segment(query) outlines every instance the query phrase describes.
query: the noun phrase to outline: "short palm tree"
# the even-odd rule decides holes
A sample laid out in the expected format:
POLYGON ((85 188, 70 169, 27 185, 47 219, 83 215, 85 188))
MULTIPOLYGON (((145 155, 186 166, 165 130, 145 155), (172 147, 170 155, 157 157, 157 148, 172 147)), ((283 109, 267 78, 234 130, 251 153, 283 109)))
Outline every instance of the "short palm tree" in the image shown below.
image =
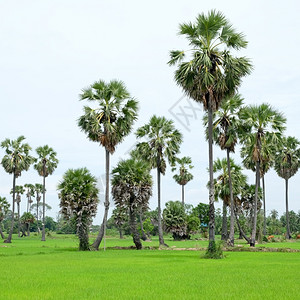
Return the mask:
MULTIPOLYGON (((190 157, 182 157, 181 159, 179 158, 176 159, 176 164, 177 162, 179 170, 179 174, 175 174, 173 177, 176 182, 180 185, 181 185, 182 193, 182 204, 184 207, 185 201, 185 193, 184 188, 187 183, 193 179, 193 175, 187 170, 193 168, 192 163, 192 161, 190 157)), ((176 171, 176 169, 178 168, 174 167, 172 168, 172 172, 176 171)))
POLYGON ((45 181, 46 177, 53 174, 54 171, 57 167, 59 161, 56 157, 57 153, 50 147, 47 145, 43 146, 36 149, 37 155, 38 153, 38 158, 35 164, 34 163, 34 167, 37 171, 39 175, 43 177, 43 207, 42 226, 42 241, 45 241, 45 192, 46 194, 45 181))
POLYGON ((177 64, 178 68, 175 73, 175 80, 185 93, 189 97, 198 102, 203 103, 204 107, 208 114, 208 125, 209 167, 209 180, 210 184, 209 191, 210 218, 209 225, 209 242, 208 253, 215 253, 214 195, 213 174, 213 151, 212 147, 213 127, 212 112, 217 110, 224 97, 233 94, 241 83, 241 78, 251 72, 251 65, 248 59, 244 57, 233 57, 230 52, 232 49, 237 50, 247 47, 247 42, 242 33, 237 33, 222 13, 212 10, 207 15, 203 14, 198 15, 195 23, 185 23, 181 24, 179 34, 186 37, 191 47, 191 56, 185 61, 186 51, 170 51, 171 59, 168 64, 172 65, 177 64))
POLYGON ((138 104, 130 95, 125 85, 122 81, 113 80, 107 83, 102 80, 99 80, 86 89, 85 88, 80 96, 80 100, 86 100, 95 102, 97 105, 96 109, 88 106, 84 106, 84 114, 79 118, 78 123, 81 130, 85 132, 90 140, 98 143, 105 148, 106 166, 106 171, 105 208, 103 220, 99 233, 92 246, 97 250, 105 234, 107 219, 109 208, 109 185, 110 155, 114 153, 117 145, 122 142, 125 137, 130 133, 134 122, 137 118, 138 104))
POLYGON ((27 171, 33 162, 34 158, 29 154, 31 147, 27 143, 23 143, 25 136, 19 136, 16 140, 12 140, 8 139, 4 140, 1 144, 1 147, 4 148, 6 153, 2 159, 1 163, 3 167, 6 172, 13 175, 13 186, 12 191, 13 189, 12 213, 12 219, 11 226, 8 237, 4 242, 7 243, 11 243, 12 236, 14 225, 15 198, 15 193, 16 179, 20 176, 23 171, 27 171))
POLYGON ((125 210, 129 211, 129 222, 134 244, 138 250, 142 248, 142 244, 140 240, 140 236, 137 229, 137 221, 136 216, 140 209, 144 207, 148 207, 149 201, 152 194, 152 178, 150 172, 150 167, 148 162, 131 158, 131 159, 120 161, 117 166, 112 170, 112 195, 117 208, 123 211, 125 210))
POLYGON ((172 120, 168 120, 164 117, 158 117, 154 115, 147 124, 139 128, 136 133, 137 138, 147 138, 146 142, 138 143, 136 147, 137 151, 142 158, 150 163, 151 168, 156 168, 157 172, 158 209, 158 221, 159 241, 159 245, 163 246, 166 245, 164 241, 163 235, 161 215, 161 174, 165 175, 167 165, 165 160, 168 160, 169 164, 173 166, 175 162, 175 157, 179 152, 180 148, 179 148, 182 141, 182 134, 176 129, 172 120))
POLYGON ((258 106, 254 105, 247 106, 240 110, 239 116, 244 124, 245 131, 241 133, 242 148, 241 153, 244 160, 255 164, 256 180, 255 186, 256 186, 254 207, 253 208, 253 227, 250 242, 250 246, 255 246, 256 233, 258 189, 259 189, 261 172, 261 166, 269 161, 272 157, 274 145, 280 143, 280 136, 284 129, 286 120, 283 115, 273 108, 268 104, 262 104, 258 106))
POLYGON ((44 188, 43 190, 43 185, 38 183, 37 182, 34 186, 34 190, 36 194, 36 215, 37 225, 38 233, 40 233, 39 222, 39 205, 41 198, 41 196, 40 196, 43 192, 44 188))
POLYGON ((285 181, 286 195, 286 226, 287 228, 286 235, 288 239, 291 239, 291 235, 289 218, 288 201, 288 181, 292 176, 296 174, 299 168, 300 164, 300 142, 296 138, 288 136, 290 137, 282 137, 282 144, 279 148, 276 154, 275 161, 275 169, 278 175, 278 176, 282 177, 285 181))
POLYGON ((89 242, 89 227, 92 223, 92 218, 96 215, 98 202, 99 202, 98 198, 97 179, 93 176, 90 173, 86 168, 82 168, 78 169, 70 169, 66 171, 61 182, 59 183, 58 187, 61 211, 64 216, 68 219, 75 218, 77 226, 77 232, 79 239, 79 250, 85 251, 90 249, 89 242))
POLYGON ((9 209, 9 205, 10 206, 8 202, 5 197, 0 197, 0 234, 2 239, 5 239, 5 237, 2 230, 2 222, 9 209))
MULTIPOLYGON (((30 224, 34 223, 35 221, 35 219, 33 215, 29 212, 24 212, 20 220, 22 221, 20 222, 26 226, 26 229, 24 230, 27 230, 27 235, 30 236, 30 224)), ((23 230, 22 230, 23 232, 25 231, 23 230)))
MULTIPOLYGON (((18 235, 20 238, 20 211, 21 195, 23 195, 25 191, 25 190, 23 186, 19 186, 17 185, 15 186, 15 190, 16 196, 15 201, 17 204, 17 212, 18 228, 18 235)), ((13 194, 13 188, 11 191, 11 194, 13 194)))
POLYGON ((33 203, 32 197, 35 197, 35 188, 33 184, 25 184, 24 186, 27 190, 26 194, 27 200, 27 212, 30 212, 31 208, 31 204, 33 203))

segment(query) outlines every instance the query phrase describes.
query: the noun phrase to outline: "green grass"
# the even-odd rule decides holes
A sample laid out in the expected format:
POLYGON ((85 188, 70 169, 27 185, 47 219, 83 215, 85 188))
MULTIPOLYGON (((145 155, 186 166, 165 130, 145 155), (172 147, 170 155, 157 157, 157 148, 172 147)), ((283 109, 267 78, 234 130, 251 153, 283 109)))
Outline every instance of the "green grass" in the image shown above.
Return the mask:
MULTIPOLYGON (((1 284, 0 299, 151 299, 300 299, 299 283, 300 273, 300 253, 271 253, 227 252, 225 259, 217 260, 200 259, 202 251, 142 250, 111 250, 92 252, 81 252, 77 251, 78 242, 76 236, 56 236, 48 238, 46 242, 41 242, 37 236, 24 239, 14 237, 13 244, 6 244, 0 243, 0 280, 1 284)), ((166 242, 171 246, 179 248, 207 247, 207 241, 192 241, 174 242, 166 236, 166 242)), ((128 237, 123 240, 112 238, 106 240, 107 247, 121 246, 126 247, 132 245, 132 239, 128 237)), ((282 243, 282 246, 289 247, 292 243, 298 250, 300 242, 290 243, 282 243)), ((159 242, 146 242, 144 245, 157 246, 159 242)), ((264 245, 277 247, 277 243, 269 243, 264 245)))

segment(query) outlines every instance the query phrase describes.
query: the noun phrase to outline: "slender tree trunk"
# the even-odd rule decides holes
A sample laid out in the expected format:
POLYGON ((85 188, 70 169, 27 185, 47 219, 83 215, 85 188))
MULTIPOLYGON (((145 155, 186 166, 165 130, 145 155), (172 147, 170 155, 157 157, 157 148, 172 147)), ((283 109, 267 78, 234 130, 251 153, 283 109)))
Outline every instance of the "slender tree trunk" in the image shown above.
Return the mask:
POLYGON ((123 237, 123 233, 121 227, 118 227, 120 239, 121 239, 125 238, 123 237))
POLYGON ((110 154, 108 150, 106 149, 105 148, 106 158, 106 181, 105 200, 105 204, 104 202, 105 210, 103 220, 97 237, 92 246, 95 250, 99 250, 99 247, 101 242, 104 236, 104 250, 106 249, 105 240, 106 227, 108 214, 109 208, 109 179, 110 159, 110 154))
POLYGON ((2 239, 5 239, 5 237, 1 228, 1 223, 0 226, 0 234, 2 239))
POLYGON ((237 215, 236 211, 234 210, 235 215, 235 219, 236 219, 239 230, 240 236, 239 238, 241 238, 241 237, 245 239, 247 242, 248 243, 250 244, 250 240, 246 235, 243 230, 241 226, 238 218, 237 215))
POLYGON ((291 239, 290 225, 289 218, 288 200, 288 179, 285 179, 286 191, 286 222, 287 230, 286 235, 287 239, 291 239))
POLYGON ((221 240, 226 241, 228 236, 227 219, 227 210, 226 205, 224 199, 223 202, 223 207, 222 211, 223 209, 222 218, 222 229, 221 240))
POLYGON ((141 234, 142 234, 141 239, 144 241, 148 240, 147 239, 147 237, 144 230, 143 225, 143 213, 141 208, 140 210, 139 218, 140 220, 141 234))
POLYGON ((263 207, 264 213, 263 228, 263 234, 265 237, 266 233, 266 210, 265 195, 265 182, 264 178, 265 178, 263 174, 262 179, 263 195, 263 207))
POLYGON ((253 211, 253 225, 252 232, 250 240, 250 245, 251 247, 255 247, 256 234, 257 216, 257 207, 258 197, 258 193, 260 178, 260 164, 258 160, 256 163, 256 182, 255 193, 255 197, 253 211))
POLYGON ((79 224, 77 231, 79 239, 79 250, 81 251, 85 251, 90 250, 89 245, 89 226, 87 225, 87 221, 86 217, 82 216, 84 217, 78 219, 77 221, 79 224))
POLYGON ((140 240, 140 236, 137 229, 137 224, 135 211, 132 208, 130 204, 129 213, 130 227, 133 238, 133 241, 137 249, 138 250, 142 249, 142 244, 140 240))
POLYGON ((17 211, 18 225, 18 237, 20 237, 20 203, 18 200, 17 205, 17 211))
POLYGON ((45 241, 46 240, 45 237, 45 164, 44 162, 43 169, 43 212, 42 221, 43 219, 42 226, 42 237, 41 241, 45 241))
POLYGON ((4 239, 4 243, 11 243, 12 236, 13 232, 14 224, 14 219, 15 203, 15 187, 16 179, 15 172, 13 172, 13 195, 12 212, 12 220, 10 229, 8 237, 5 241, 4 239))
POLYGON ((185 202, 185 194, 184 187, 186 186, 182 185, 182 204, 184 208, 185 202))
POLYGON ((214 253, 216 248, 215 245, 215 219, 214 212, 215 214, 214 199, 214 191, 213 170, 213 146, 212 142, 213 128, 212 108, 211 97, 209 97, 208 118, 208 130, 209 136, 208 140, 209 154, 209 225, 208 223, 209 231, 209 240, 208 253, 214 253))
POLYGON ((233 196, 232 181, 231 174, 230 155, 230 151, 231 150, 227 149, 227 160, 228 176, 229 182, 230 200, 230 227, 229 238, 227 242, 228 246, 234 247, 234 201, 233 196))
MULTIPOLYGON (((39 221, 39 199, 37 202, 37 226, 38 234, 40 234, 39 221)), ((37 200, 39 196, 39 193, 37 193, 37 200)))
POLYGON ((27 235, 30 236, 30 223, 27 223, 27 235))
POLYGON ((158 200, 158 224, 159 242, 159 246, 167 246, 167 247, 169 246, 165 244, 163 236, 162 224, 161 213, 161 207, 160 182, 160 171, 159 167, 160 163, 159 158, 158 156, 157 173, 157 182, 158 200))

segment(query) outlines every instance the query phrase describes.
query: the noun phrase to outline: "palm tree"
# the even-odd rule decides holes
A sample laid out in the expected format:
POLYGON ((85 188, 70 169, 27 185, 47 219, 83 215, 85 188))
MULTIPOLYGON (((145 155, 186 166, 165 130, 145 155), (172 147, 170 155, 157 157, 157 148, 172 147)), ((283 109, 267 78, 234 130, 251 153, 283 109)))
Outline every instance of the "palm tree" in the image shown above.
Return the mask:
POLYGON ((138 250, 142 248, 142 244, 140 240, 140 236, 137 229, 137 221, 136 216, 140 208, 148 207, 149 199, 152 194, 152 179, 148 162, 131 158, 131 159, 120 161, 117 166, 112 170, 112 193, 116 206, 121 210, 129 210, 129 222, 134 244, 138 250))
POLYGON ((84 114, 79 118, 78 123, 81 130, 85 132, 90 140, 98 143, 105 148, 106 164, 106 174, 105 205, 105 210, 102 224, 97 237, 92 246, 97 250, 105 234, 109 204, 109 180, 110 158, 110 154, 113 154, 117 145, 122 142, 125 137, 130 133, 134 122, 137 118, 138 104, 130 95, 122 81, 113 80, 108 83, 101 80, 99 80, 86 89, 85 88, 80 96, 81 100, 95 101, 99 107, 93 108, 86 106, 84 108, 84 114))
POLYGON ((175 128, 172 120, 168 120, 164 117, 158 117, 154 115, 150 119, 149 123, 139 128, 136 133, 137 138, 146 138, 147 142, 142 142, 137 144, 136 148, 142 159, 147 160, 150 164, 151 168, 156 168, 157 172, 158 209, 158 220, 159 242, 159 246, 167 246, 164 242, 161 215, 161 177, 160 179, 161 174, 165 175, 167 165, 166 164, 166 159, 168 160, 169 164, 173 166, 175 162, 175 157, 179 151, 179 147, 182 141, 182 134, 175 128))
MULTIPOLYGON (((242 168, 234 163, 233 159, 230 160, 228 165, 228 157, 225 159, 218 159, 214 161, 213 169, 215 174, 217 172, 217 177, 214 182, 215 192, 215 197, 216 201, 219 198, 223 200, 223 212, 222 235, 222 240, 227 240, 228 236, 227 231, 227 207, 231 205, 231 199, 233 199, 233 213, 234 211, 234 199, 237 199, 246 183, 247 177, 241 172, 242 168)), ((230 236, 230 234, 228 243, 230 246, 234 245, 234 236, 232 241, 230 236)))
MULTIPOLYGON (((30 236, 30 224, 34 223, 35 219, 33 215, 29 212, 24 212, 21 218, 21 221, 26 227, 25 231, 26 229, 27 231, 27 235, 30 236)), ((23 234, 25 234, 24 230, 22 229, 23 234)))
POLYGON ((257 201, 260 178, 261 174, 260 170, 262 165, 269 161, 272 157, 273 145, 280 142, 280 136, 285 128, 284 123, 285 125, 286 120, 283 115, 273 108, 268 104, 261 104, 260 106, 252 105, 245 107, 241 109, 239 115, 244 124, 245 131, 241 135, 242 147, 241 154, 245 161, 249 160, 255 164, 256 180, 255 187, 256 185, 255 197, 255 201, 253 209, 253 227, 249 245, 255 247, 257 215, 257 201))
POLYGON ((21 143, 25 140, 25 136, 20 136, 15 140, 6 139, 1 143, 1 147, 5 149, 6 154, 2 159, 1 163, 6 172, 13 175, 13 186, 12 191, 13 189, 12 212, 12 219, 11 226, 8 237, 4 242, 7 243, 11 243, 12 236, 14 225, 15 198, 15 193, 16 179, 21 175, 22 171, 27 171, 33 162, 34 158, 28 154, 31 148, 27 143, 21 143))
POLYGON ((213 111, 216 111, 224 97, 233 94, 241 83, 241 78, 250 73, 252 67, 248 59, 244 57, 233 57, 230 53, 231 49, 238 50, 247 46, 247 43, 242 33, 237 33, 222 13, 212 10, 206 15, 202 14, 198 15, 195 23, 185 23, 181 24, 179 34, 185 36, 188 40, 191 47, 191 56, 187 61, 183 61, 186 55, 185 51, 171 51, 171 56, 170 65, 178 64, 178 68, 175 73, 175 80, 185 93, 189 97, 198 102, 203 103, 204 107, 208 114, 209 181, 210 183, 209 192, 210 217, 209 224, 209 242, 208 253, 215 254, 214 196, 213 173, 213 151, 212 147, 213 127, 213 111))
POLYGON ((31 203, 33 203, 33 199, 32 201, 31 197, 34 197, 35 192, 35 188, 33 184, 26 184, 23 186, 27 188, 26 198, 27 196, 27 213, 30 212, 31 208, 31 203))
MULTIPOLYGON (((38 233, 40 233, 39 222, 39 205, 41 198, 40 194, 43 193, 43 185, 38 183, 37 182, 34 186, 34 188, 36 195, 36 215, 37 225, 38 233)), ((46 193, 46 188, 45 191, 46 193)))
POLYGON ((89 246, 89 227, 92 222, 92 218, 96 215, 98 202, 98 194, 99 192, 96 186, 97 180, 86 168, 67 170, 63 176, 63 180, 59 183, 58 187, 61 211, 64 216, 68 219, 74 217, 77 225, 77 232, 79 239, 79 250, 85 251, 90 249, 89 246))
MULTIPOLYGON (((20 237, 20 209, 21 195, 24 194, 25 190, 23 186, 20 186, 16 185, 15 188, 16 197, 15 201, 17 204, 17 212, 18 228, 18 237, 20 237)), ((11 194, 13 194, 13 188, 11 191, 11 194)))
MULTIPOLYGON (((193 179, 193 175, 187 170, 193 168, 191 158, 189 157, 182 157, 181 159, 177 158, 176 161, 176 162, 179 166, 179 174, 175 174, 173 177, 176 182, 182 187, 182 205, 184 206, 185 203, 184 188, 187 183, 193 179)), ((176 167, 172 167, 172 172, 176 171, 176 167)))
POLYGON ((299 168, 300 164, 300 147, 299 149, 300 142, 294 137, 282 137, 282 144, 279 148, 276 154, 275 161, 275 169, 278 175, 278 176, 282 177, 285 181, 286 193, 286 229, 287 227, 286 235, 288 239, 291 239, 291 234, 289 221, 288 198, 288 181, 292 176, 296 174, 299 168))
POLYGON ((56 157, 57 153, 50 147, 47 145, 43 146, 36 149, 36 151, 39 157, 35 164, 34 163, 34 167, 38 172, 38 174, 43 177, 43 201, 42 232, 42 241, 45 241, 45 192, 46 194, 45 181, 46 177, 47 177, 52 174, 57 167, 59 161, 56 157))
POLYGON ((5 197, 0 197, 0 234, 2 239, 5 239, 5 237, 2 230, 2 222, 9 209, 9 205, 10 206, 8 202, 5 197))

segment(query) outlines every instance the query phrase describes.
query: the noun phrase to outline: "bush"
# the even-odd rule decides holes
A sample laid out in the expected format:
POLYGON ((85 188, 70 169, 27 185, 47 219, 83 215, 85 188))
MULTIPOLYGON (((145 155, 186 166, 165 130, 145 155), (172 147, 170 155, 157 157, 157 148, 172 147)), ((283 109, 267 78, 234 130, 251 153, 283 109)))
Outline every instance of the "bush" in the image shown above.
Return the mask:
POLYGON ((221 241, 217 243, 214 241, 210 242, 209 241, 209 245, 207 250, 203 257, 203 258, 210 259, 221 259, 225 257, 223 254, 223 249, 222 251, 223 245, 223 241, 221 241))

